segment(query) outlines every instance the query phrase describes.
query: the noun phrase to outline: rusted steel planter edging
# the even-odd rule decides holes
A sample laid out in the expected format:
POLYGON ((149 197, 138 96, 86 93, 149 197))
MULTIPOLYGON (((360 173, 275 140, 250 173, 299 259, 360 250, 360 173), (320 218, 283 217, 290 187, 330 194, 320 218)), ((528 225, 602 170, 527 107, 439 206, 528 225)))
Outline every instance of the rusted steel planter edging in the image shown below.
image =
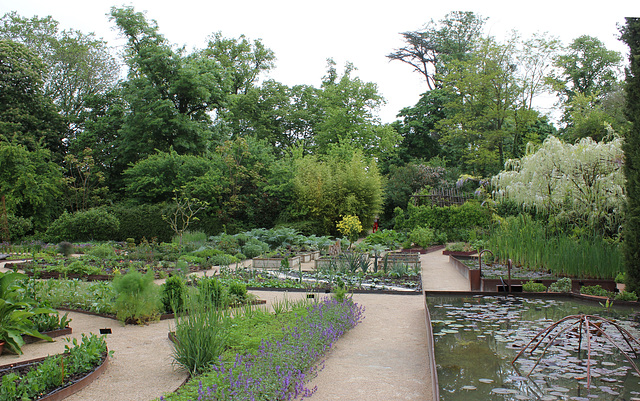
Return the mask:
MULTIPOLYGON (((97 368, 90 372, 81 379, 63 388, 55 390, 52 392, 38 399, 38 401, 60 401, 72 395, 85 388, 101 375, 107 369, 109 358, 108 348, 106 354, 104 361, 97 368)), ((23 365, 43 361, 46 357, 39 358, 12 364, 0 366, 0 369, 7 368, 13 365, 23 365)))
POLYGON ((430 369, 432 395, 431 399, 434 401, 439 401, 439 386, 437 370, 437 365, 435 359, 435 351, 433 331, 432 327, 431 322, 430 314, 427 302, 426 290, 423 297, 424 301, 427 341, 427 348, 430 356, 428 362, 430 369))

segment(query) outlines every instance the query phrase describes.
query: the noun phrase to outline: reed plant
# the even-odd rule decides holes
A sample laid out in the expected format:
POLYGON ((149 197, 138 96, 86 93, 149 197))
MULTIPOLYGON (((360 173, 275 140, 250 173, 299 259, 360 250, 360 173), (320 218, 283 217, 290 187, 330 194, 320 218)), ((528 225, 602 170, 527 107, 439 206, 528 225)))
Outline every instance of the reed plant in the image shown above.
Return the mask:
POLYGON ((488 248, 492 250, 498 259, 504 262, 509 258, 516 264, 532 270, 546 270, 555 275, 562 277, 613 279, 618 271, 622 270, 622 257, 619 244, 614 241, 609 241, 601 237, 583 237, 549 233, 542 222, 536 221, 527 215, 520 215, 508 219, 493 232, 487 243, 488 248))
POLYGON ((227 345, 229 336, 228 329, 230 322, 229 311, 220 308, 211 297, 189 297, 184 313, 177 313, 175 328, 175 337, 173 343, 173 357, 176 365, 194 375, 209 370, 213 362, 217 361, 227 345))

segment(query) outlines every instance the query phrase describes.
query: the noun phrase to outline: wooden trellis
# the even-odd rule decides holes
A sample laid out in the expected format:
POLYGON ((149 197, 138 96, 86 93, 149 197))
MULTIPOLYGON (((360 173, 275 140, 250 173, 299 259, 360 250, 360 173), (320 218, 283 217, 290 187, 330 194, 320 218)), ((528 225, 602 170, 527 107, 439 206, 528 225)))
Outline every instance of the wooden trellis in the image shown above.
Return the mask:
POLYGON ((439 207, 455 205, 462 205, 465 201, 469 199, 470 197, 462 195, 458 189, 432 189, 428 195, 412 195, 413 201, 415 206, 422 204, 424 199, 428 199, 432 206, 439 206, 439 207))

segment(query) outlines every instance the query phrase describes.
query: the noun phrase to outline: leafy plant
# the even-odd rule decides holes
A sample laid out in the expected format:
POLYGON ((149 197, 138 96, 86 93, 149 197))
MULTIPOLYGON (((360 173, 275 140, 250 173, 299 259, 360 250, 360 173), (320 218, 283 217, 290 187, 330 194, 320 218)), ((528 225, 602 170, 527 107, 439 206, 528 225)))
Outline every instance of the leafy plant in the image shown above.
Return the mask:
POLYGON ((550 285, 549 290, 549 291, 553 292, 557 292, 566 293, 571 292, 572 288, 572 282, 570 278, 565 277, 558 280, 554 283, 550 285))
POLYGON ((68 257, 72 255, 74 251, 74 245, 69 242, 63 241, 58 244, 58 250, 63 256, 68 257))
POLYGON ((634 301, 634 302, 638 300, 638 297, 635 292, 632 292, 622 291, 615 295, 615 300, 622 301, 634 301))
POLYGON ((61 317, 60 317, 59 313, 51 313, 49 314, 39 314, 32 316, 30 320, 33 322, 35 329, 39 332, 45 332, 57 330, 64 329, 68 327, 71 321, 68 317, 68 313, 61 317))
POLYGON ((540 283, 537 283, 532 280, 530 280, 523 284, 523 291, 528 292, 544 292, 548 289, 547 288, 544 284, 540 283))
POLYGON ((181 276, 175 275, 166 279, 165 283, 162 287, 162 292, 161 299, 165 312, 170 313, 174 313, 178 311, 182 311, 184 306, 184 301, 187 289, 184 279, 181 276))
POLYGON ((202 304, 211 305, 215 308, 220 308, 226 305, 226 291, 218 279, 214 277, 206 277, 198 281, 199 299, 202 304))
POLYGON ((3 273, 0 272, 0 341, 5 341, 7 349, 18 354, 22 354, 21 348, 24 344, 23 335, 28 335, 49 341, 51 341, 50 337, 43 335, 36 330, 34 324, 30 319, 36 315, 55 313, 51 308, 34 307, 33 303, 24 297, 24 288, 20 282, 27 277, 22 274, 13 272, 3 273))
POLYGON ((612 294, 608 291, 604 289, 599 285, 596 285, 592 286, 585 286, 581 287, 580 292, 581 294, 597 296, 612 298, 613 298, 612 294))
POLYGON ((363 231, 362 225, 358 216, 352 215, 347 215, 342 217, 342 220, 336 224, 336 227, 339 232, 353 243, 357 240, 359 235, 363 231))
POLYGON ((619 272, 615 277, 615 279, 614 279, 616 283, 622 284, 626 283, 627 277, 627 276, 626 272, 619 272))
POLYGON ((105 243, 91 248, 88 252, 89 255, 102 259, 108 259, 116 257, 116 253, 114 249, 110 244, 105 243))
POLYGON ((409 235, 409 239, 415 244, 423 248, 428 248, 434 241, 435 235, 433 230, 427 227, 416 227, 411 231, 409 235))
POLYGON ((150 270, 144 275, 137 271, 132 271, 122 275, 117 275, 113 281, 113 285, 116 295, 114 309, 117 319, 125 323, 132 323, 141 324, 153 319, 158 315, 161 303, 158 292, 158 286, 153 282, 154 278, 153 270, 150 270))
POLYGON ((40 363, 35 365, 25 372, 12 372, 4 375, 0 387, 0 400, 24 400, 39 399, 41 395, 45 394, 62 385, 71 377, 84 374, 93 370, 99 365, 107 350, 106 342, 104 336, 99 337, 94 334, 88 336, 83 333, 80 344, 77 339, 69 340, 70 345, 65 345, 65 354, 49 356, 40 363))
POLYGON ((228 339, 228 326, 231 320, 226 312, 218 308, 215 303, 203 303, 199 298, 189 301, 185 314, 178 314, 176 320, 173 356, 175 363, 193 375, 209 370, 211 364, 217 360, 226 347, 228 339))

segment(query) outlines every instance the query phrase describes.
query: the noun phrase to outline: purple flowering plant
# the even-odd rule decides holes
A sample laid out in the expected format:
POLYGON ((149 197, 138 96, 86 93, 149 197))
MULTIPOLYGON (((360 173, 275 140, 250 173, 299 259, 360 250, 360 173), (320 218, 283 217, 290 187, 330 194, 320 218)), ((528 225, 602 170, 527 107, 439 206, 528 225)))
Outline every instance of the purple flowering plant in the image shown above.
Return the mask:
POLYGON ((315 393, 315 388, 308 388, 307 383, 317 372, 322 356, 340 336, 363 320, 364 307, 353 302, 350 297, 338 302, 333 298, 327 297, 308 307, 307 313, 299 315, 294 324, 283 329, 283 338, 271 341, 263 340, 255 352, 246 354, 238 353, 233 361, 225 361, 222 355, 209 372, 205 373, 194 379, 190 390, 188 385, 184 390, 161 398, 160 401, 195 400, 201 401, 218 400, 288 400, 305 398, 315 393))

